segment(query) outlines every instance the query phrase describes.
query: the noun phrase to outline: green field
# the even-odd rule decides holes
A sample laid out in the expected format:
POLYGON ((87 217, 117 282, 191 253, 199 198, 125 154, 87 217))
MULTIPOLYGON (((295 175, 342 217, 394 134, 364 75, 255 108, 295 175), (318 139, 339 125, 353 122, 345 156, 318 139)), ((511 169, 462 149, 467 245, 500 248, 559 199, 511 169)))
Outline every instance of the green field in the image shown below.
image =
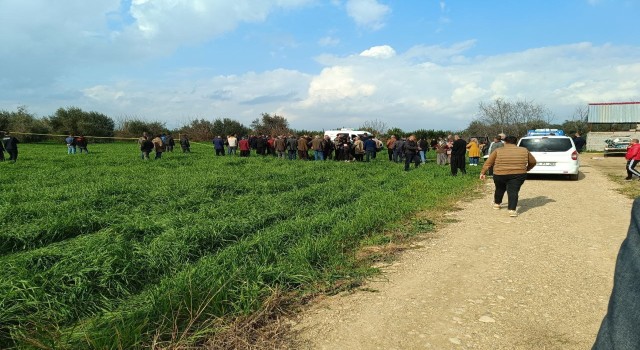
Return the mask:
POLYGON ((478 168, 471 168, 469 176, 450 177, 448 169, 431 163, 409 172, 402 171, 402 165, 388 162, 385 155, 370 163, 284 161, 270 157, 215 157, 210 145, 193 144, 191 154, 169 153, 158 161, 141 161, 136 144, 90 144, 91 154, 66 155, 66 145, 23 144, 17 163, 0 163, 2 194, 0 211, 0 348, 136 348, 148 346, 153 337, 158 341, 175 342, 175 334, 187 333, 193 342, 214 331, 205 321, 255 312, 274 291, 310 293, 328 289, 337 282, 372 272, 355 261, 355 251, 368 242, 379 241, 383 231, 406 220, 415 212, 443 206, 476 188, 478 168))

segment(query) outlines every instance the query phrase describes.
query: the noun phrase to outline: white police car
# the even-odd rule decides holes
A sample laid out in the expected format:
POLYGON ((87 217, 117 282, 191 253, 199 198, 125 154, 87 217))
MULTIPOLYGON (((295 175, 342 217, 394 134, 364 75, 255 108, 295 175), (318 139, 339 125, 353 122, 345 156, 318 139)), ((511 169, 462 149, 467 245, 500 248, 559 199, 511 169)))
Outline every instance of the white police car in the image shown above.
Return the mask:
POLYGON ((538 164, 527 173, 531 174, 550 174, 567 175, 573 180, 578 180, 579 174, 579 155, 572 139, 564 134, 563 130, 553 129, 536 129, 528 131, 527 136, 522 137, 518 142, 518 146, 527 148, 535 158, 538 164))

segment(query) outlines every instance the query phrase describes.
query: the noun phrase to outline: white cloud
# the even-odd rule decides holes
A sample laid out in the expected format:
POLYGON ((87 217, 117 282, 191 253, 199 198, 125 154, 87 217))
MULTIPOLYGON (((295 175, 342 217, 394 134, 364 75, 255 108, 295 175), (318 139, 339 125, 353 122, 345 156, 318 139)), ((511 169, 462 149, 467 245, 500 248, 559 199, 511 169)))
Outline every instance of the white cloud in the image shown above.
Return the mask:
POLYGON ((347 0, 346 7, 347 13, 359 26, 366 27, 375 30, 381 29, 385 23, 385 18, 391 11, 390 7, 380 3, 376 0, 347 0))
POLYGON ((223 1, 188 0, 132 0, 129 8, 120 8, 126 1, 114 0, 67 0, 59 2, 44 0, 34 0, 24 1, 0 1, 1 30, 12 35, 0 35, 0 66, 13 68, 0 77, 0 85, 15 87, 51 84, 60 77, 85 66, 93 65, 96 70, 105 65, 122 64, 132 64, 168 55, 181 46, 201 43, 233 30, 241 23, 264 21, 274 10, 293 8, 311 4, 315 0, 245 0, 223 1), (28 14, 28 20, 24 20, 24 14, 28 14))
POLYGON ((384 46, 376 46, 366 50, 360 53, 360 56, 367 57, 380 58, 384 59, 389 58, 396 56, 396 51, 391 47, 387 45, 382 45, 384 46))
POLYGON ((376 91, 376 87, 372 84, 360 81, 356 78, 354 68, 346 66, 325 68, 320 74, 311 81, 308 91, 308 98, 299 105, 305 107, 310 107, 320 104, 331 103, 342 100, 350 100, 355 98, 371 96, 376 91))

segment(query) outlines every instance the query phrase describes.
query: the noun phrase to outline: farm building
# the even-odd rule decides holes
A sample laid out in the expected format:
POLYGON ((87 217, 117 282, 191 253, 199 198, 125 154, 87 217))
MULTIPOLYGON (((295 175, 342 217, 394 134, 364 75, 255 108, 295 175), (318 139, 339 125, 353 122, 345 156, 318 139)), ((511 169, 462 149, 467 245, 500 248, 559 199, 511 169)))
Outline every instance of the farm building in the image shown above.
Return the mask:
POLYGON ((603 151, 605 144, 605 140, 620 137, 628 137, 640 139, 640 102, 614 102, 612 103, 590 103, 588 106, 588 124, 591 126, 595 124, 608 125, 611 131, 592 131, 588 133, 586 149, 590 151, 603 151))

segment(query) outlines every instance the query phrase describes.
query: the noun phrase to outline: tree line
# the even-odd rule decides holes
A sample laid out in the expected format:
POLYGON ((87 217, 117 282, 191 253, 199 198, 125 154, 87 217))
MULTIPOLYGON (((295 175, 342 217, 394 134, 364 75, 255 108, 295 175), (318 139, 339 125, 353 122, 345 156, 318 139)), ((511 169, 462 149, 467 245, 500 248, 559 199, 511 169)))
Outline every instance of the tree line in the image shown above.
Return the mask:
MULTIPOLYGON (((248 126, 230 118, 220 118, 213 120, 208 120, 203 118, 195 119, 178 128, 168 128, 164 122, 156 121, 148 121, 137 118, 126 117, 116 120, 104 114, 93 111, 85 111, 77 107, 59 108, 53 115, 39 118, 32 113, 24 106, 19 106, 16 111, 0 110, 0 131, 9 131, 20 134, 21 142, 37 142, 51 139, 51 135, 67 135, 105 137, 104 142, 111 141, 107 138, 138 138, 144 131, 151 135, 168 134, 188 134, 190 139, 196 141, 210 141, 216 136, 236 135, 241 136, 254 134, 274 136, 279 135, 312 135, 323 134, 324 130, 293 129, 286 118, 275 114, 263 113, 248 126)), ((451 131, 421 129, 409 132, 396 128, 389 129, 385 123, 379 120, 373 120, 367 122, 355 129, 367 131, 377 136, 394 135, 404 137, 413 134, 420 138, 429 139, 446 136, 451 131)))
MULTIPOLYGON (((248 126, 230 118, 221 118, 210 120, 202 118, 193 120, 178 128, 169 129, 163 121, 148 121, 133 117, 126 117, 115 120, 104 114, 93 111, 84 111, 78 107, 59 108, 53 115, 39 118, 22 106, 15 111, 0 110, 0 131, 9 131, 26 134, 21 136, 22 142, 31 142, 47 140, 47 136, 33 134, 65 134, 105 137, 137 138, 144 132, 155 135, 164 133, 187 134, 193 141, 208 141, 217 136, 224 136, 234 134, 240 136, 253 134, 274 136, 291 134, 300 135, 308 135, 323 134, 324 130, 303 130, 291 128, 286 118, 275 114, 263 113, 248 126)), ((563 129, 567 133, 612 130, 613 126, 587 125, 587 106, 577 107, 573 115, 562 123, 553 123, 552 112, 544 105, 525 100, 513 101, 498 98, 490 102, 480 102, 476 116, 464 130, 453 131, 449 130, 420 129, 412 131, 406 131, 395 127, 389 128, 385 122, 377 119, 364 122, 357 130, 365 130, 381 138, 392 135, 399 137, 406 137, 412 134, 419 139, 434 139, 456 133, 466 136, 486 136, 491 137, 500 133, 518 136, 526 134, 527 130, 539 128, 554 128, 563 129)), ((627 125, 617 127, 629 129, 627 125)))

